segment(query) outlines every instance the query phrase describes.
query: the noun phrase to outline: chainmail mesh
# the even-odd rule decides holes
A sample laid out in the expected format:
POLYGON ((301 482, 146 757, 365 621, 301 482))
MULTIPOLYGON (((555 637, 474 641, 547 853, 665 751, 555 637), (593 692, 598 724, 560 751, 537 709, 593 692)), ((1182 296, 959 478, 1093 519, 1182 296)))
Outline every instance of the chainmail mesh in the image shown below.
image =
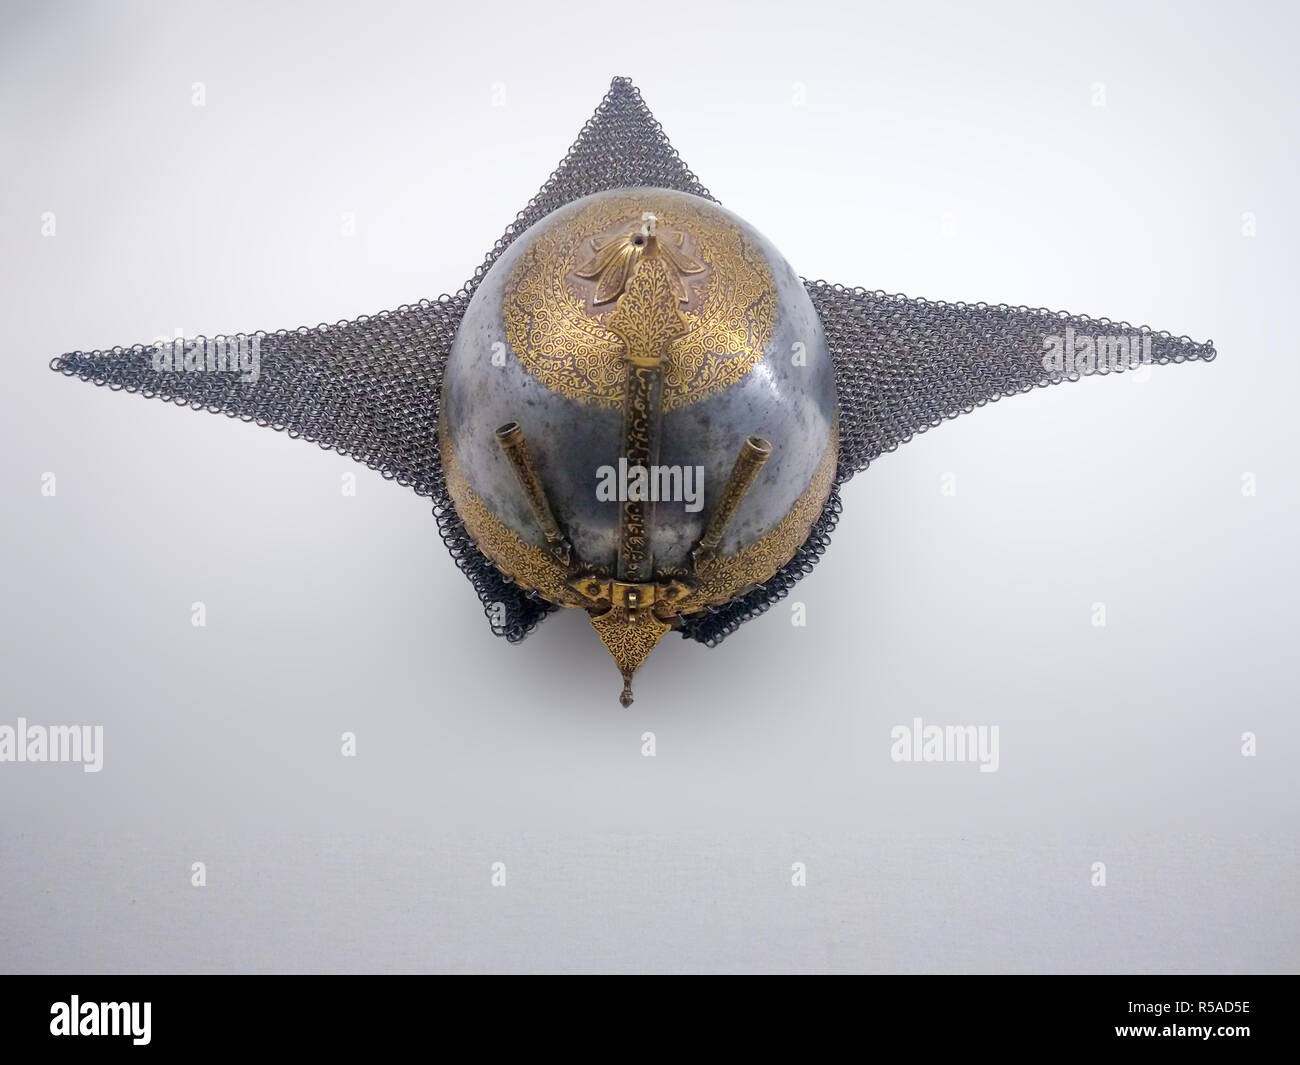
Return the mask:
MULTIPOLYGON (((69 353, 51 360, 51 368, 65 375, 258 424, 344 454, 431 499, 439 532, 455 562, 471 581, 495 634, 519 642, 556 607, 504 579, 470 539, 449 498, 436 445, 442 377, 454 336, 471 296, 492 265, 519 234, 562 205, 592 193, 637 185, 668 188, 714 199, 683 163, 629 80, 618 78, 559 166, 489 251, 483 263, 458 292, 347 322, 259 333, 260 373, 256 382, 242 382, 234 372, 183 372, 155 369, 153 344, 69 353)), ((1043 337, 1072 325, 1081 334, 1150 333, 1153 361, 1161 363, 1214 359, 1214 346, 1109 321, 1003 305, 940 303, 817 282, 806 285, 825 326, 834 363, 840 407, 841 452, 836 484, 806 543, 774 577, 726 606, 684 619, 681 634, 712 646, 786 596, 824 554, 841 509, 838 487, 876 458, 930 427, 999 398, 1081 376, 1043 369, 1043 337)))

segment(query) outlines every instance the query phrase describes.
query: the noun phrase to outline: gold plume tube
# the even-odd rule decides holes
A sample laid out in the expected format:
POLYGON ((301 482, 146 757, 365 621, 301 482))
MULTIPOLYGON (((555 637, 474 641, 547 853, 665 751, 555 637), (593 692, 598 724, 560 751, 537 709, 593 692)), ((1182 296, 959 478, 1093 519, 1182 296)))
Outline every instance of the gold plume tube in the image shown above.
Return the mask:
POLYGON ((571 548, 560 529, 552 511, 543 485, 521 427, 518 422, 510 421, 499 427, 495 432, 496 439, 515 474, 534 519, 547 541, 548 550, 566 565, 570 562, 571 548))
POLYGON ((772 454, 772 444, 762 437, 751 435, 743 443, 717 503, 712 512, 704 533, 692 554, 696 567, 715 558, 723 536, 731 520, 761 469, 772 454))

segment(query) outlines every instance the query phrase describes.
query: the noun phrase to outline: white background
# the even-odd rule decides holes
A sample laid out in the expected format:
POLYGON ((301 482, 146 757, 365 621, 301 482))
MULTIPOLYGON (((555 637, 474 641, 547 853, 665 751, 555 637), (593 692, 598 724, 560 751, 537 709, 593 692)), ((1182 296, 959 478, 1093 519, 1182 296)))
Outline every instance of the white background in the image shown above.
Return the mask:
POLYGON ((0 969, 8 971, 449 970, 1294 971, 1299 961, 1296 756, 1296 144, 1295 11, 1286 4, 844 4, 589 5, 11 4, 0 9, 0 358, 0 467, 4 488, 0 723, 103 724, 105 768, 0 763, 0 969), (617 706, 618 675, 582 615, 565 613, 516 648, 492 637, 471 588, 444 553, 427 502, 336 455, 258 428, 98 389, 49 373, 50 355, 170 336, 331 322, 456 289, 562 156, 616 73, 632 77, 688 164, 724 204, 765 232, 803 275, 938 299, 1003 301, 1110 317, 1217 342, 1218 361, 1056 388, 998 403, 917 439, 850 482, 830 554, 796 592, 809 622, 795 629, 784 603, 713 651, 670 637, 639 673, 634 708, 617 706), (999 725, 1001 768, 893 763, 888 732, 919 714, 929 723, 999 725), (190 886, 192 862, 207 862, 207 888, 190 886), (790 886, 794 861, 808 863, 808 887, 790 886), (207 628, 190 626, 193 601, 207 604, 207 628), (340 733, 351 730, 359 756, 340 757, 340 733), (656 732, 658 757, 640 756, 644 731, 656 732), (43 472, 57 474, 57 497, 40 496, 43 472))

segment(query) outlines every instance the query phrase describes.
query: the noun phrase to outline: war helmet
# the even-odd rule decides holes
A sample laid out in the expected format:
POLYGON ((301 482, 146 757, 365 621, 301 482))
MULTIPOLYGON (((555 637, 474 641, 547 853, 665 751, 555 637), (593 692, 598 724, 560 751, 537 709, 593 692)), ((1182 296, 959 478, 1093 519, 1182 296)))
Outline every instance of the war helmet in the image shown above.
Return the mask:
POLYGON ((460 291, 348 322, 210 338, 157 338, 153 344, 68 352, 50 363, 59 373, 276 428, 351 456, 431 500, 440 535, 483 603, 495 634, 516 642, 560 607, 584 608, 623 672, 626 703, 633 672, 662 635, 676 625, 684 636, 712 646, 775 603, 820 560, 840 512, 839 488, 878 457, 947 420, 1035 388, 1148 365, 1214 360, 1216 346, 1142 326, 1021 305, 935 301, 817 281, 801 283, 760 234, 718 206, 675 151, 631 82, 619 77, 568 153, 460 291))
POLYGON ((470 537, 503 576, 558 607, 583 608, 623 674, 622 703, 630 704, 632 675, 661 637, 690 617, 732 601, 778 573, 804 542, 826 504, 837 470, 837 412, 833 369, 822 326, 804 284, 761 233, 712 201, 674 190, 644 187, 601 192, 570 203, 543 217, 515 240, 481 280, 458 331, 445 370, 439 435, 448 494, 470 537))

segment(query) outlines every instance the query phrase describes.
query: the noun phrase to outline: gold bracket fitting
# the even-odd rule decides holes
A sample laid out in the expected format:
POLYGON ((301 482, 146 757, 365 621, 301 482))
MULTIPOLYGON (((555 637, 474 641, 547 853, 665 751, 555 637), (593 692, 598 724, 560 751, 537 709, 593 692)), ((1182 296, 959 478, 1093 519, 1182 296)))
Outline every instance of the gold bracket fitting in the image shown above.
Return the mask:
POLYGON ((667 581, 656 583, 634 583, 605 578, 588 576, 571 580, 568 585, 585 600, 592 614, 591 623, 618 666, 624 683, 619 702, 626 708, 633 703, 632 677, 662 636, 675 627, 675 604, 690 592, 690 585, 680 581, 667 581))

